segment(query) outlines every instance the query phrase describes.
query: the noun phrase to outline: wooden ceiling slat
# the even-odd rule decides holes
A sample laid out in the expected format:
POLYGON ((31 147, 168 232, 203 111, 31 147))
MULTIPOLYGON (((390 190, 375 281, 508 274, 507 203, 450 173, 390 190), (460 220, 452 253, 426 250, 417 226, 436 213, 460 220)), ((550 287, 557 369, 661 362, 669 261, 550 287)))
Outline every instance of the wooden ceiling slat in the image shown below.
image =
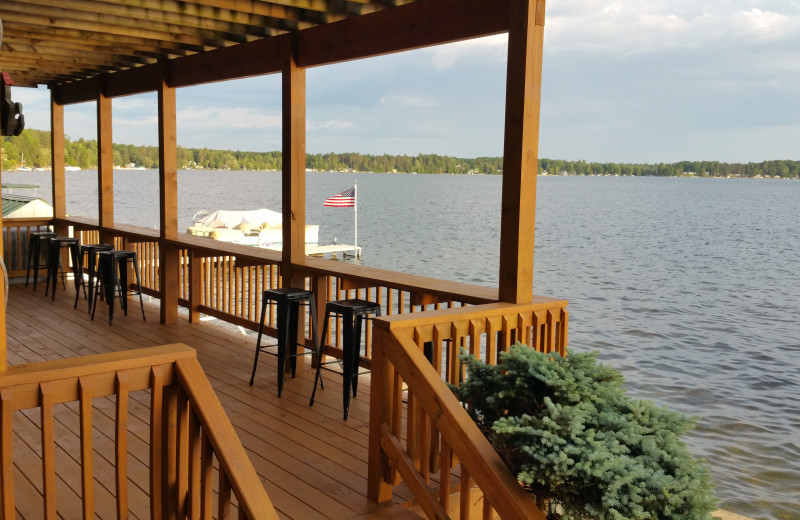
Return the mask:
POLYGON ((45 31, 50 28, 70 29, 90 33, 101 33, 168 42, 172 40, 185 44, 216 47, 224 46, 224 38, 220 32, 217 36, 209 31, 188 31, 184 28, 168 24, 158 24, 144 20, 124 19, 101 14, 25 5, 4 2, 0 4, 0 17, 6 22, 25 23, 45 31))
POLYGON ((114 47, 121 53, 132 53, 132 49, 139 50, 151 51, 163 54, 183 55, 188 51, 196 52, 205 50, 205 47, 142 38, 138 38, 99 32, 82 31, 74 29, 52 28, 46 28, 17 23, 13 24, 6 24, 6 17, 3 15, 4 27, 4 37, 9 34, 15 36, 28 36, 35 34, 54 42, 64 39, 70 41, 81 41, 94 44, 114 47))
POLYGON ((96 13, 106 20, 108 16, 121 20, 139 20, 160 26, 162 30, 169 30, 169 24, 197 29, 239 35, 249 34, 259 37, 268 37, 269 33, 266 21, 263 17, 256 17, 242 16, 246 23, 235 23, 212 16, 198 16, 180 11, 175 3, 175 10, 154 9, 141 7, 131 4, 102 2, 89 0, 4 0, 10 4, 36 5, 50 9, 57 8, 69 11, 96 13))
POLYGON ((64 45, 48 45, 19 42, 4 38, 3 49, 11 54, 4 57, 3 62, 10 57, 15 58, 19 57, 38 58, 45 56, 55 61, 65 60, 90 64, 96 64, 111 63, 125 67, 130 67, 142 64, 148 64, 153 62, 153 58, 135 55, 127 56, 121 56, 105 49, 98 49, 94 46, 87 46, 81 49, 64 45))

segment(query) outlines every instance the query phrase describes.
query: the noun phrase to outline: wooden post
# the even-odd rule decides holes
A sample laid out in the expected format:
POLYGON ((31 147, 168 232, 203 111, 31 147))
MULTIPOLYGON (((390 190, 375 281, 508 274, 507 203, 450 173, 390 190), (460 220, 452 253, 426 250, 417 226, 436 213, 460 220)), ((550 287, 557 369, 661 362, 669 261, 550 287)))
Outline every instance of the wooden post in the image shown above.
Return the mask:
POLYGON ((188 297, 189 303, 189 323, 199 323, 200 319, 199 307, 202 302, 202 266, 203 258, 192 249, 189 253, 189 267, 188 271, 189 275, 189 279, 188 289, 189 293, 188 297))
POLYGON ((112 117, 112 99, 104 95, 102 86, 98 89, 97 100, 97 127, 98 149, 98 189, 100 241, 104 243, 113 243, 112 234, 106 229, 114 226, 113 179, 112 117))
MULTIPOLYGON (((0 373, 6 371, 7 367, 7 349, 6 326, 5 284, 0 282, 0 373)), ((4 259, 3 240, 0 240, 0 260, 4 261, 4 259)), ((2 202, 0 202, 0 230, 2 230, 2 202)), ((2 161, 0 161, 0 181, 2 178, 2 161)), ((0 157, 2 157, 2 139, 0 139, 0 157)), ((7 269, 7 268, 4 263, 4 268, 7 269)))
POLYGON ((297 66, 295 41, 287 55, 282 73, 282 196, 283 231, 282 270, 284 277, 284 286, 288 287, 292 274, 292 264, 305 265, 305 201, 306 197, 305 172, 306 132, 305 126, 306 114, 306 78, 305 69, 297 66))
POLYGON ((538 165, 538 143, 545 0, 512 0, 510 3, 505 128, 500 249, 499 300, 513 303, 527 303, 532 300, 533 284, 533 268, 536 186, 538 165))
POLYGON ((167 240, 174 239, 178 237, 177 196, 177 162, 176 97, 175 89, 168 84, 168 68, 166 62, 162 62, 162 71, 158 91, 159 158, 160 233, 159 249, 160 259, 160 297, 161 301, 160 318, 162 324, 172 324, 177 323, 179 287, 179 251, 177 247, 167 244, 167 240))
POLYGON ((392 341, 390 330, 377 326, 373 329, 372 378, 370 405, 370 416, 368 466, 368 498, 379 503, 391 500, 394 486, 390 483, 390 468, 388 458, 382 447, 382 433, 384 425, 390 424, 393 406, 397 404, 393 399, 394 368, 389 362, 384 351, 385 342, 392 341))
MULTIPOLYGON (((51 170, 53 205, 53 215, 55 219, 62 219, 66 217, 65 174, 64 129, 64 107, 56 101, 56 92, 51 90, 51 170)), ((66 236, 67 226, 63 224, 57 224, 53 230, 63 236, 66 236)))

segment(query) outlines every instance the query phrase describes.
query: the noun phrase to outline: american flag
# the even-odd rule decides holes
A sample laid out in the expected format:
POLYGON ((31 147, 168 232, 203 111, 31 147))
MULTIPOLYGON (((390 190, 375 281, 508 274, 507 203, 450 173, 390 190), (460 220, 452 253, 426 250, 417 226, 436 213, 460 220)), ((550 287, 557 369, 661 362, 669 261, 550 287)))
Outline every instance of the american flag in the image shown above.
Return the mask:
POLYGON ((324 206, 335 207, 355 207, 355 188, 353 187, 338 194, 334 196, 327 198, 324 202, 324 206))

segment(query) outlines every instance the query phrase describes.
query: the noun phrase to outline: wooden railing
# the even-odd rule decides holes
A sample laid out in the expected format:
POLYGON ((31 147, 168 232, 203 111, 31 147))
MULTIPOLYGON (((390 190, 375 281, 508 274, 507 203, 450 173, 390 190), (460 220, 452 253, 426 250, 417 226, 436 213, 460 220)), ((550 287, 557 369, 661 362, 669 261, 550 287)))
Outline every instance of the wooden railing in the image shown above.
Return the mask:
MULTIPOLYGON (((128 501, 133 492, 149 494, 149 510, 135 512, 135 516, 155 518, 228 518, 237 508, 239 518, 278 519, 274 509, 229 420, 196 359, 194 350, 184 345, 169 345, 137 350, 13 366, 0 375, 0 483, 0 509, 3 518, 15 518, 17 509, 27 518, 75 517, 82 510, 82 518, 109 517, 126 518, 136 506, 128 501), (129 466, 129 436, 129 420, 140 407, 149 405, 149 477, 129 466), (38 423, 41 451, 25 446, 21 438, 30 436, 31 422, 38 423), (100 430, 113 432, 113 455, 99 452, 100 430), (73 422, 70 436, 62 429, 73 422), (73 486, 73 492, 64 492, 64 486, 73 486)), ((141 443, 141 425, 138 421, 136 442, 141 443)))
POLYGON ((495 304, 427 312, 416 317, 396 316, 376 320, 372 368, 369 456, 369 498, 380 502, 391 498, 393 486, 403 480, 412 492, 420 507, 429 518, 470 518, 545 519, 535 506, 444 382, 458 384, 464 376, 457 358, 457 349, 462 348, 492 364, 498 362, 499 354, 515 342, 525 343, 540 351, 565 353, 568 321, 566 301, 541 299, 534 303, 525 305, 495 304), (456 504, 451 504, 451 494, 457 498, 456 504))
MULTIPOLYGON (((100 232, 96 220, 72 217, 64 220, 41 219, 41 226, 49 224, 54 228, 65 230, 85 243, 112 243, 119 249, 137 250, 142 287, 145 294, 161 297, 160 268, 160 250, 164 247, 175 247, 179 252, 178 304, 190 308, 190 320, 198 319, 203 314, 256 331, 260 314, 261 295, 264 290, 283 286, 280 252, 183 235, 178 240, 163 240, 157 231, 134 226, 120 225, 100 232)), ((453 308, 497 301, 497 289, 449 282, 335 261, 307 258, 303 266, 293 266, 294 278, 304 278, 306 287, 315 292, 319 316, 323 315, 326 302, 330 300, 358 297, 382 303, 382 315, 408 314, 432 309, 453 308)), ((5 249, 7 261, 15 250, 27 249, 27 232, 9 232, 29 223, 5 220, 3 224, 8 245, 5 249)), ((342 332, 338 322, 333 323, 325 340, 325 354, 341 358, 342 332)), ((371 324, 367 323, 365 355, 361 359, 362 365, 369 367, 371 352, 371 324)), ((276 310, 271 307, 267 312, 266 333, 276 335, 276 310)), ((311 345, 313 335, 306 325, 305 341, 311 345)), ((22 262, 15 260, 22 270, 13 275, 24 273, 26 257, 22 262)), ((304 323, 309 323, 307 308, 304 323)))
POLYGON ((52 219, 48 218, 29 218, 24 219, 4 219, 3 224, 3 257, 9 277, 22 276, 26 274, 28 258, 28 245, 31 232, 51 230, 52 219))

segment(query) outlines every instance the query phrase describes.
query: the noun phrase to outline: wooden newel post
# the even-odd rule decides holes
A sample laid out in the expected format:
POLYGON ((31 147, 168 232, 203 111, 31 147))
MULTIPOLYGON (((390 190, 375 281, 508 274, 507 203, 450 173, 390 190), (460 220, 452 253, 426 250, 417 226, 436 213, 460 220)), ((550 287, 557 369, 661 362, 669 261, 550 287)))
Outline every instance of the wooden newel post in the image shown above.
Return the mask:
POLYGON ((384 353, 384 344, 388 341, 392 341, 391 332, 387 329, 381 327, 376 323, 373 332, 373 343, 371 377, 370 415, 368 467, 368 498, 379 503, 391 500, 392 496, 391 469, 388 458, 382 447, 382 434, 384 426, 391 423, 394 370, 384 353))
POLYGON ((514 0, 510 2, 504 153, 501 223, 499 289, 499 300, 513 303, 528 303, 532 300, 533 286, 534 235, 537 173, 543 39, 545 0, 514 0))

